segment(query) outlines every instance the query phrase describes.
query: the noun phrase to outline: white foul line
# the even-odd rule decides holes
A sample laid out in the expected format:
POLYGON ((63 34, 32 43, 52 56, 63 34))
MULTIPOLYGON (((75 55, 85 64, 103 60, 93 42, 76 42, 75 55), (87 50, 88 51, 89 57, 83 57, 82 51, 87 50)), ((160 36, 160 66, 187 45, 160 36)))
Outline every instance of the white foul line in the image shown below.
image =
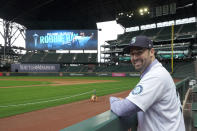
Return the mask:
MULTIPOLYGON (((74 95, 62 98, 55 99, 43 101, 35 102, 21 104, 9 105, 3 105, 1 106, 0 104, 0 108, 15 107, 22 106, 31 105, 43 103, 52 102, 56 101, 63 100, 75 97, 87 94, 92 93, 94 93, 94 89, 93 91, 86 92, 74 95)), ((123 87, 121 88, 116 88, 105 90, 100 90, 99 93, 102 92, 110 90, 121 89, 123 89, 123 87)))
POLYGON ((0 106, 0 108, 13 107, 23 106, 30 105, 38 104, 43 103, 52 102, 62 100, 68 99, 74 97, 80 96, 86 94, 94 92, 92 91, 88 91, 90 92, 86 92, 79 94, 77 94, 75 95, 62 98, 55 99, 51 100, 44 101, 34 102, 29 103, 21 104, 12 105, 0 106))

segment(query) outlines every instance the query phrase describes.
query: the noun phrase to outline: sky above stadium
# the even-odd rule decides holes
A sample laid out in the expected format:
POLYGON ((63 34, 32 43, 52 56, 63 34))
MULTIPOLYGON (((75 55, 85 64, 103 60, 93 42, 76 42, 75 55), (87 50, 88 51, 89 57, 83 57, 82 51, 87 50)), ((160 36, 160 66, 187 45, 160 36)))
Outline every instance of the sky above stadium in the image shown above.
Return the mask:
MULTIPOLYGON (((19 37, 16 39, 17 35, 21 33, 18 32, 20 31, 16 32, 16 33, 12 39, 11 43, 13 41, 14 41, 12 45, 14 46, 21 47, 25 47, 25 40, 24 39, 20 34, 19 37)), ((4 35, 3 25, 3 21, 0 17, 0 32, 4 35)), ((1 34, 0 35, 0 45, 4 46, 4 40, 1 34)), ((12 32, 14 33, 16 29, 15 27, 12 32)))

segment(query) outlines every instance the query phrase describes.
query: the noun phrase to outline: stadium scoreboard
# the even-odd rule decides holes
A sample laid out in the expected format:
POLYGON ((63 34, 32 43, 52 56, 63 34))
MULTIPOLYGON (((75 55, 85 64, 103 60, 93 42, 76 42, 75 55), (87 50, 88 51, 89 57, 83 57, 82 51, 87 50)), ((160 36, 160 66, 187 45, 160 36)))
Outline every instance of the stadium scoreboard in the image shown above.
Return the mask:
POLYGON ((97 45, 98 41, 97 30, 27 30, 26 33, 26 46, 27 50, 97 50, 97 45))

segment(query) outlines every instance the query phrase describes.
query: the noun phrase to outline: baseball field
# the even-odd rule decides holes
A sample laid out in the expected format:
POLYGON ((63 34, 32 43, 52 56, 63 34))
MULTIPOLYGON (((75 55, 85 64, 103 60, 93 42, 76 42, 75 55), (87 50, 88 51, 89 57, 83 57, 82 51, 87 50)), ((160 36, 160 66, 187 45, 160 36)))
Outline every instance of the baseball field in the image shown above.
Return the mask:
POLYGON ((0 118, 6 117, 33 111, 65 104, 74 102, 82 100, 89 99, 94 92, 98 96, 102 96, 115 93, 120 92, 127 90, 131 90, 136 84, 139 80, 139 78, 131 77, 29 77, 31 76, 23 77, 19 76, 15 77, 1 77, 0 80, 0 118))

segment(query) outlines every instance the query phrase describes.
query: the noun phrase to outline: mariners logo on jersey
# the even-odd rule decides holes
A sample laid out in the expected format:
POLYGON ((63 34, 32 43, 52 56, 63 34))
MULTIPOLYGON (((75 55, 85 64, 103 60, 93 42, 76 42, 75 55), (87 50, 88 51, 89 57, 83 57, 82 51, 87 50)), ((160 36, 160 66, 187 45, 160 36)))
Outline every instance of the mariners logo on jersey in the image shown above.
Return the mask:
POLYGON ((131 44, 134 44, 136 41, 136 37, 133 37, 131 41, 131 44))
POLYGON ((137 95, 141 93, 143 91, 143 87, 141 85, 137 85, 132 91, 132 92, 133 95, 137 95))

